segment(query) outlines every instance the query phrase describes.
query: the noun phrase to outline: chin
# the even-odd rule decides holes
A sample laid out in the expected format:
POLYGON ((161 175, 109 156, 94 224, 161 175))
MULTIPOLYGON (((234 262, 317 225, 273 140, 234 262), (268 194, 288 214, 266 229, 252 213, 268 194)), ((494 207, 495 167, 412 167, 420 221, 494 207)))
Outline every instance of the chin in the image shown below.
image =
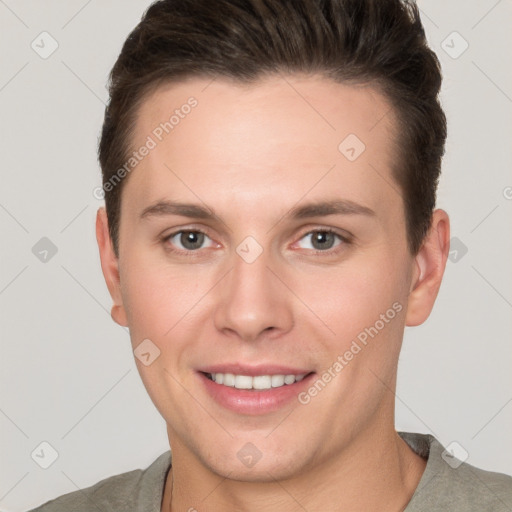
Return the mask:
POLYGON ((239 460, 230 464, 224 461, 221 464, 211 465, 210 470, 216 474, 233 481, 252 483, 275 483, 276 480, 280 481, 292 478, 297 475, 300 470, 298 466, 298 461, 291 461, 287 464, 283 464, 284 461, 264 461, 262 458, 258 463, 251 468, 240 467, 239 460))
POLYGON ((242 482, 271 483, 277 480, 284 480, 296 477, 303 471, 305 466, 312 457, 315 450, 309 447, 310 454, 299 452, 296 447, 296 442, 291 442, 288 447, 282 441, 279 447, 274 446, 273 442, 263 439, 254 440, 254 442, 248 441, 246 436, 244 440, 236 439, 230 440, 229 445, 218 444, 216 450, 202 450, 197 455, 203 466, 213 473, 228 479, 242 482))

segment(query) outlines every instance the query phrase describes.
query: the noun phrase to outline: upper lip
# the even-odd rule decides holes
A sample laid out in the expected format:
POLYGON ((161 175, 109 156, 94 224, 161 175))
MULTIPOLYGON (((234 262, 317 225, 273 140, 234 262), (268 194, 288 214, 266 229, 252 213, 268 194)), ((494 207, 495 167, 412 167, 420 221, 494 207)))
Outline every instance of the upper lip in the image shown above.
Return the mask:
POLYGON ((269 375, 299 375, 311 373, 313 370, 302 368, 271 364, 266 364, 250 365, 238 363, 227 363, 225 364, 218 364, 206 366, 199 369, 198 371, 211 374, 216 373, 228 373, 238 375, 254 376, 269 375))

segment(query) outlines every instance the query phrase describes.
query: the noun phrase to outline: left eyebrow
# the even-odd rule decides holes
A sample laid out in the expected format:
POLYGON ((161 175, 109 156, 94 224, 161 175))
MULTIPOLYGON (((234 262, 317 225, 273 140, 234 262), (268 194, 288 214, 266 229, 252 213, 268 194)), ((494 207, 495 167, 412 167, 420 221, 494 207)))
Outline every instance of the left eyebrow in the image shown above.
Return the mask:
POLYGON ((333 215, 355 215, 376 216, 375 211, 363 205, 349 200, 344 199, 342 200, 335 200, 329 201, 313 202, 292 208, 285 216, 285 218, 301 219, 315 217, 333 215))

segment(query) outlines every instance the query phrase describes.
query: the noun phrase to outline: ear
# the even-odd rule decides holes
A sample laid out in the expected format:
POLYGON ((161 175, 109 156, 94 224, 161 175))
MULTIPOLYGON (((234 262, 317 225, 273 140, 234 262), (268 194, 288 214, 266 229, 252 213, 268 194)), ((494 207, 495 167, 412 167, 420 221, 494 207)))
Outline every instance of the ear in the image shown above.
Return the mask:
POLYGON ((438 209, 433 212, 431 226, 419 251, 415 258, 413 276, 411 284, 406 316, 406 326, 416 326, 422 324, 429 316, 440 288, 449 252, 450 228, 448 215, 444 210, 438 209))
POLYGON ((96 223, 96 236, 99 249, 102 270, 106 284, 113 301, 113 305, 111 314, 114 321, 122 326, 128 326, 126 314, 123 304, 121 292, 119 268, 119 261, 113 250, 113 245, 110 236, 106 211, 104 207, 100 207, 97 212, 96 223))

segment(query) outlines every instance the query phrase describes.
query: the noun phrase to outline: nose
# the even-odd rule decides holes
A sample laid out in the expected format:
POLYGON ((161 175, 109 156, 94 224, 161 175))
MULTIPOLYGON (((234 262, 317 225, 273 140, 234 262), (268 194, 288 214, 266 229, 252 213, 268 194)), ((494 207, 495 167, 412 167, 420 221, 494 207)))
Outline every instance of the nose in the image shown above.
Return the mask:
POLYGON ((249 263, 237 254, 233 255, 234 261, 233 267, 222 281, 214 318, 216 327, 219 331, 237 336, 244 341, 255 341, 264 337, 274 337, 290 330, 293 325, 292 294, 282 282, 287 280, 281 276, 278 268, 270 261, 271 257, 265 251, 253 261, 249 263))

